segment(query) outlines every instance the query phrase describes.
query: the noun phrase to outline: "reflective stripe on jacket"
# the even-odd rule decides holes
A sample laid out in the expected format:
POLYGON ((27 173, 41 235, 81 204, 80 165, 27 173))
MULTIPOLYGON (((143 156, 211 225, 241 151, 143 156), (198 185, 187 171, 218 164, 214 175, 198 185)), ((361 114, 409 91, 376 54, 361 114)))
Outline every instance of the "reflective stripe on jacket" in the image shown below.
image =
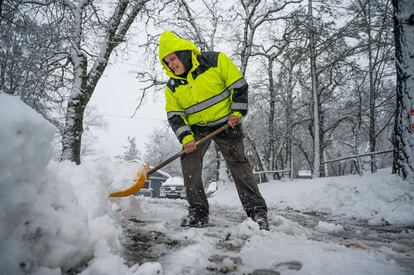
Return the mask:
POLYGON ((211 126, 219 125, 225 123, 228 119, 230 115, 244 116, 247 112, 247 99, 248 85, 242 74, 231 60, 223 52, 207 52, 201 53, 193 43, 187 40, 179 38, 173 32, 165 32, 161 35, 159 49, 159 59, 166 73, 170 78, 165 89, 166 103, 166 109, 169 123, 181 143, 185 144, 194 139, 190 126, 194 125, 211 126), (171 53, 182 50, 191 50, 192 54, 192 66, 186 78, 176 76, 162 59, 171 53))

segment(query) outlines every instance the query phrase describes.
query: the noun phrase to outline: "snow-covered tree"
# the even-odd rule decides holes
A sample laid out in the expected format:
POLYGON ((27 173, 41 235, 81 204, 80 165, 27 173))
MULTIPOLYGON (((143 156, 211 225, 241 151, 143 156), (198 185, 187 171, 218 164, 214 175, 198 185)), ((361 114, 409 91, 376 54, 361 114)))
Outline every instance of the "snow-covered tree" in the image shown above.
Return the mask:
POLYGON ((393 168, 393 172, 398 174, 408 182, 414 184, 414 47, 414 2, 410 0, 393 0, 394 12, 394 25, 396 65, 397 73, 397 87, 396 91, 397 107, 395 119, 394 157, 393 168))
POLYGON ((246 132, 246 136, 248 155, 251 156, 252 163, 256 170, 265 170, 274 169, 276 165, 274 160, 279 156, 275 153, 276 143, 277 138, 274 136, 278 131, 273 123, 275 120, 275 106, 277 90, 274 89, 273 74, 277 72, 273 68, 273 63, 277 56, 281 54, 281 50, 286 42, 282 41, 285 38, 283 28, 287 25, 286 21, 292 20, 297 14, 298 3, 302 2, 301 0, 267 1, 249 1, 241 0, 235 2, 228 11, 226 33, 227 40, 233 45, 233 51, 234 61, 238 63, 241 72, 245 74, 250 85, 249 92, 250 101, 248 121, 244 122, 252 129, 246 132), (267 131, 263 131, 253 126, 267 125, 267 131), (259 58, 253 59, 253 57, 259 55, 268 59, 264 62, 259 58), (263 110, 265 112, 255 115, 254 113, 256 108, 263 110), (258 71, 268 76, 267 78, 255 73, 258 71), (254 106, 257 99, 259 101, 256 106, 254 106), (264 124, 258 124, 258 119, 264 124), (263 122, 261 118, 269 120, 263 122), (264 66, 267 70, 261 70, 264 66))
POLYGON ((84 1, 70 2, 66 0, 65 5, 71 14, 69 22, 71 31, 70 45, 68 49, 68 59, 71 65, 69 68, 72 75, 72 86, 66 110, 66 120, 63 133, 62 148, 62 160, 71 160, 79 164, 83 129, 83 118, 85 109, 94 91, 97 84, 108 64, 111 55, 115 48, 125 41, 127 32, 137 16, 145 7, 149 0, 121 0, 116 3, 111 12, 111 16, 107 19, 97 17, 91 26, 91 18, 95 18, 96 13, 95 1, 84 1), (88 33, 88 28, 96 28, 97 26, 101 27, 94 36, 94 39, 87 37, 88 33), (91 50, 95 54, 90 54, 91 50))
MULTIPOLYGON (((168 158, 182 150, 182 148, 178 141, 176 137, 170 128, 168 124, 164 126, 159 128, 154 129, 153 133, 150 136, 149 143, 148 141, 145 145, 144 161, 149 163, 151 166, 155 166, 159 164, 168 158)), ((179 160, 175 160, 163 168, 160 169, 166 172, 173 176, 181 176, 181 168, 179 160)))
POLYGON ((54 4, 50 1, 46 3, 29 1, 13 1, 7 0, 0 2, 0 92, 18 96, 28 105, 34 109, 55 126, 60 131, 65 93, 63 89, 62 68, 62 60, 66 58, 61 53, 64 37, 62 19, 64 18, 63 14, 52 10, 54 4))
MULTIPOLYGON (((389 93, 394 84, 391 78, 393 71, 389 63, 392 44, 388 42, 389 16, 385 0, 377 1, 368 0, 339 3, 333 0, 311 1, 241 1, 206 0, 201 3, 182 0, 169 3, 160 14, 155 25, 162 29, 171 29, 183 37, 195 41, 199 47, 208 50, 226 51, 246 75, 249 85, 249 114, 243 122, 246 134, 246 150, 255 170, 285 169, 293 162, 296 169, 313 169, 325 160, 357 153, 369 139, 370 95, 374 94, 376 104, 371 105, 375 119, 375 148, 383 147, 388 148, 387 134, 390 128, 393 95, 389 93), (372 38, 369 42, 366 34, 368 31, 367 18, 362 16, 369 1, 374 11, 370 29, 372 38), (309 49, 310 34, 314 35, 315 48, 313 66, 310 61, 312 53, 309 49), (368 50, 367 44, 371 45, 372 66, 368 68, 368 50), (316 98, 312 84, 311 67, 316 77, 316 98), (368 74, 374 76, 370 86, 368 74), (312 16, 314 26, 310 27, 309 20, 312 16), (374 92, 370 94, 370 87, 374 88, 374 92), (310 2, 313 8, 308 8, 310 2)), ((139 74, 148 77, 151 88, 158 84, 165 85, 158 71, 139 74)), ((331 165, 319 165, 320 174, 342 173, 345 169, 331 165)), ((149 36, 154 51, 159 31, 149 36)), ((154 65, 160 67, 154 54, 154 65)))
MULTIPOLYGON (((361 118, 357 133, 362 142, 369 141, 369 152, 377 151, 381 146, 381 134, 385 128, 389 128, 392 120, 388 119, 389 124, 383 124, 387 119, 393 117, 393 90, 390 76, 395 75, 395 67, 393 63, 393 55, 392 16, 391 1, 387 0, 356 0, 350 2, 348 8, 350 17, 355 17, 351 23, 352 29, 349 30, 349 36, 358 40, 359 45, 359 51, 354 57, 361 59, 357 62, 359 71, 357 79, 359 79, 359 88, 355 90, 360 94, 361 118), (368 136, 365 138, 364 129, 366 127, 368 136)), ((373 155, 370 162, 371 172, 375 172, 377 168, 376 157, 378 156, 373 155)))
POLYGON ((120 156, 123 160, 127 161, 139 159, 141 154, 137 148, 136 141, 135 142, 136 138, 134 137, 129 137, 129 136, 127 137, 128 141, 128 145, 122 147, 125 148, 125 151, 122 156, 120 156))
POLYGON ((62 146, 61 159, 80 163, 82 135, 84 131, 84 112, 99 80, 106 68, 112 53, 117 47, 127 39, 126 35, 138 14, 146 9, 146 5, 149 0, 130 0, 108 1, 88 0, 70 1, 66 0, 56 1, 41 0, 33 1, 26 1, 1 1, 0 17, 1 39, 0 69, 1 91, 18 95, 29 105, 34 108, 57 127, 62 137, 62 146))

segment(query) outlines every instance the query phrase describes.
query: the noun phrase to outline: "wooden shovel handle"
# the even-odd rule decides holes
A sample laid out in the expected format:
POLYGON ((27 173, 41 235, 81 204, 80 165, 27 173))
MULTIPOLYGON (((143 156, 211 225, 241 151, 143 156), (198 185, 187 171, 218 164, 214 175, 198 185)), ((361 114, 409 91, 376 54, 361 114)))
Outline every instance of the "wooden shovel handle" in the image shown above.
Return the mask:
MULTIPOLYGON (((161 163, 147 172, 147 175, 149 175, 155 172, 171 162, 180 157, 186 153, 184 150, 183 150, 178 153, 172 156, 165 160, 161 163)), ((196 145, 202 144, 212 139, 213 137, 227 129, 229 126, 229 124, 227 123, 222 126, 204 137, 195 143, 198 144, 196 145)))

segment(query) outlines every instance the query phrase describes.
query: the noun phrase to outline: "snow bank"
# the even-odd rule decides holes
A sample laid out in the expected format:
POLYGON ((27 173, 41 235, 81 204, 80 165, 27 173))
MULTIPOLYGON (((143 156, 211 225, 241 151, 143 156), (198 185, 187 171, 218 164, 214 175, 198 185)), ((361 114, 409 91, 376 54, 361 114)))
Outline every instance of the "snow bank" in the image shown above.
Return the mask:
MULTIPOLYGON (((58 274, 69 271, 78 271, 84 274, 142 274, 143 269, 155 270, 157 266, 151 268, 134 266, 130 268, 124 265, 123 260, 119 255, 121 247, 119 241, 121 229, 112 216, 113 210, 122 210, 122 205, 113 204, 107 199, 108 187, 113 181, 111 169, 108 164, 108 160, 87 162, 80 166, 67 162, 60 163, 50 162, 52 155, 51 143, 55 130, 46 120, 15 97, 0 93, 0 210, 0 270, 5 274, 58 274)), ((138 206, 133 204, 134 209, 138 206)))
MULTIPOLYGON (((383 169, 374 174, 367 174, 362 177, 355 175, 314 179, 310 180, 308 179, 289 181, 274 181, 260 184, 259 188, 269 207, 278 209, 291 208, 302 211, 317 211, 339 216, 352 217, 363 219, 374 225, 388 223, 399 225, 409 225, 414 223, 414 185, 404 181, 399 177, 391 174, 390 169, 383 169)), ((234 184, 230 183, 219 186, 218 192, 215 192, 211 201, 222 205, 235 206, 241 207, 234 184)))
POLYGON ((67 200, 76 200, 71 194, 70 189, 66 186, 48 181, 48 175, 46 167, 52 155, 50 143, 54 133, 53 127, 32 110, 14 97, 0 94, 0 124, 2 129, 0 133, 0 181, 1 185, 0 200, 1 214, 0 239, 1 251, 5 252, 0 259, 0 265, 6 274, 16 274, 33 271, 39 266, 46 266, 54 269, 76 265, 88 257, 89 233, 83 226, 87 221, 87 217, 77 203, 67 204, 67 200), (66 198, 61 197, 63 192, 68 193, 66 198))
POLYGON ((395 263, 384 255, 362 249, 352 249, 339 245, 327 242, 317 242, 310 240, 304 235, 300 236, 296 235, 292 236, 276 231, 253 235, 245 244, 240 251, 245 266, 260 266, 267 269, 276 270, 282 274, 404 274, 395 263))

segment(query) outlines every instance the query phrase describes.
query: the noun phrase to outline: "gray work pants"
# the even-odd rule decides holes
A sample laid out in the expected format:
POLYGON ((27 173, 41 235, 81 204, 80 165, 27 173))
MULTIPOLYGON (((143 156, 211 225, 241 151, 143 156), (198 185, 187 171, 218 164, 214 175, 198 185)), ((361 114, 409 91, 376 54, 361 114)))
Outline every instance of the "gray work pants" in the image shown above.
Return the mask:
MULTIPOLYGON (((243 140, 243 132, 240 124, 233 128, 229 128, 213 138, 224 158, 230 170, 236 186, 240 200, 248 217, 254 218, 257 213, 267 213, 267 209, 265 201, 260 193, 256 182, 253 175, 252 168, 245 155, 243 140)), ((209 207, 206 195, 203 188, 202 175, 203 158, 211 142, 211 141, 197 146, 196 150, 188 154, 184 154, 181 158, 182 169, 186 191, 187 200, 189 204, 189 213, 199 215, 205 217, 209 216, 209 207)), ((192 130, 197 141, 219 127, 205 127, 193 126, 192 130)))

